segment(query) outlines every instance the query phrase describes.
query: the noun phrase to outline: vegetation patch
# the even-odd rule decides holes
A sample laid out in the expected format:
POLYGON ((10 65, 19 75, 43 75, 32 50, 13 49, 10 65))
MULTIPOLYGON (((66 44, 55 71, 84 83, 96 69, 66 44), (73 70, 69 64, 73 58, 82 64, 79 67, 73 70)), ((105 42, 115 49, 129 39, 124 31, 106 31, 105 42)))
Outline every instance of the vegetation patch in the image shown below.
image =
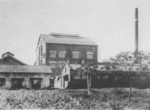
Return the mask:
POLYGON ((87 90, 85 89, 77 89, 57 90, 10 90, 12 91, 6 90, 1 90, 0 93, 0 98, 1 96, 0 103, 0 108, 1 110, 8 109, 107 109, 112 110, 119 109, 140 109, 149 110, 150 108, 150 90, 148 89, 141 90, 139 89, 133 89, 131 101, 128 100, 129 89, 125 88, 105 88, 101 89, 91 89, 91 94, 87 96, 87 90))

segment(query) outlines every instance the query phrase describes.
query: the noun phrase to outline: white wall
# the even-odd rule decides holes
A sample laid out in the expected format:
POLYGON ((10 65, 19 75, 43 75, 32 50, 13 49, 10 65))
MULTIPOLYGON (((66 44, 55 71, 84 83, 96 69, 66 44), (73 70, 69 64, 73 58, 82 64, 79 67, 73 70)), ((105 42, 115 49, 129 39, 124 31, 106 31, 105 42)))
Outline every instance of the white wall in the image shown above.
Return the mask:
POLYGON ((39 58, 42 59, 42 63, 45 64, 46 60, 46 43, 42 40, 44 39, 40 38, 39 43, 37 47, 36 54, 36 59, 37 57, 36 61, 37 59, 36 65, 40 64, 39 63, 39 58), (40 54, 39 56, 39 46, 41 49, 41 44, 42 46, 42 52, 43 56, 42 58, 40 54))

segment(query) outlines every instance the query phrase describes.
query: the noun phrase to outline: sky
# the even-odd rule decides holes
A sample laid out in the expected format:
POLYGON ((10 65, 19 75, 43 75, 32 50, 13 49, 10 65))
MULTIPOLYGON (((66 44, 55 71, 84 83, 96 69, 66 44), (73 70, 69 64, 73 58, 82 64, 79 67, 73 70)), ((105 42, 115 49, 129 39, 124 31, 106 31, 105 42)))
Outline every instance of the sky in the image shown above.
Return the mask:
POLYGON ((133 51, 135 50, 135 8, 138 8, 139 12, 139 50, 150 51, 150 0, 0 0, 0 55, 8 51, 14 54, 14 57, 27 64, 33 65, 36 59, 36 48, 38 40, 40 34, 60 33, 71 34, 78 34, 83 37, 89 37, 98 44, 98 58, 99 62, 114 56, 120 52, 133 51))

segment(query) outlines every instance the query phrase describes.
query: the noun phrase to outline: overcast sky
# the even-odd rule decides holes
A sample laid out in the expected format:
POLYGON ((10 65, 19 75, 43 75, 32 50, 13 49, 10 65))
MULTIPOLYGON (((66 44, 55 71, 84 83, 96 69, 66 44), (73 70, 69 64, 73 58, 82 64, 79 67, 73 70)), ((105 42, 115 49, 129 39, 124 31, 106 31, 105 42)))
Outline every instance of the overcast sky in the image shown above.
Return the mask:
POLYGON ((40 34, 48 34, 54 32, 61 33, 78 34, 84 37, 89 37, 98 44, 99 48, 98 49, 99 53, 98 57, 99 61, 101 61, 115 55, 120 52, 127 51, 135 51, 135 8, 137 7, 139 10, 139 30, 140 50, 150 51, 150 0, 0 0, 0 55, 5 52, 9 51, 16 55, 14 57, 30 65, 33 65, 36 59, 35 49, 39 38, 40 34))

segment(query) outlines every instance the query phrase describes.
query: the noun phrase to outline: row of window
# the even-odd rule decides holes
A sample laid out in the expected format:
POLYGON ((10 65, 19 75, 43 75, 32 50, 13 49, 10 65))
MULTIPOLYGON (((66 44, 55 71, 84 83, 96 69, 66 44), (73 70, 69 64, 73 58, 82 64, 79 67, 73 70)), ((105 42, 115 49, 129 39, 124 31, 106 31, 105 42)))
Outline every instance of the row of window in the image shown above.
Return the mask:
MULTIPOLYGON (((66 56, 66 52, 64 51, 60 51, 59 54, 59 56, 57 57, 61 58, 65 58, 66 56)), ((72 52, 72 58, 77 59, 79 58, 79 52, 72 52)), ((86 55, 87 55, 87 59, 93 59, 93 52, 87 52, 86 55)), ((50 51, 50 58, 56 58, 56 51, 50 51)))
MULTIPOLYGON (((60 51, 59 54, 59 58, 65 58, 66 54, 66 52, 64 51, 60 51)), ((50 57, 52 58, 56 58, 56 51, 50 51, 50 57)))

